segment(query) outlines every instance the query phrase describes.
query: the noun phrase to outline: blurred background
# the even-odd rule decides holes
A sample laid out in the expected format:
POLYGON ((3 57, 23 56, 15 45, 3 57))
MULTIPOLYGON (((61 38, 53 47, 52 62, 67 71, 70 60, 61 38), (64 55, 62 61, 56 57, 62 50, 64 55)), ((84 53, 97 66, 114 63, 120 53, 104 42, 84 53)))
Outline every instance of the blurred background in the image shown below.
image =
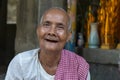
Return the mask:
POLYGON ((38 23, 39 23, 42 13, 47 9, 51 7, 59 7, 63 8, 67 11, 70 16, 72 20, 72 28, 71 33, 72 31, 72 37, 70 41, 66 44, 65 48, 72 51, 76 52, 77 54, 82 56, 87 60, 90 65, 91 80, 120 80, 120 72, 119 68, 120 62, 120 35, 119 37, 120 31, 120 17, 119 12, 120 14, 120 8, 119 3, 120 5, 120 0, 1 0, 0 3, 0 80, 4 80, 4 77, 9 63, 14 56, 20 52, 38 47, 38 43, 36 35, 36 28, 38 23), (96 24, 97 22, 97 25, 93 25, 96 24))

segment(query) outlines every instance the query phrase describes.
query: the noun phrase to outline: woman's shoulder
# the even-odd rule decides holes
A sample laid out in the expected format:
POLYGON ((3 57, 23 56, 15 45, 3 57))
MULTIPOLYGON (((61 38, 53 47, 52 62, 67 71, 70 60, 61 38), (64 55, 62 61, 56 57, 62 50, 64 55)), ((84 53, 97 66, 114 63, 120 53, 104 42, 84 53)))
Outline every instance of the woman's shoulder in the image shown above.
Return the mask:
POLYGON ((63 53, 65 57, 65 54, 67 58, 68 56, 68 59, 76 61, 78 61, 76 62, 81 64, 82 63, 88 64, 86 60, 84 59, 85 58, 79 55, 74 52, 67 50, 64 49, 62 52, 62 55, 63 53))

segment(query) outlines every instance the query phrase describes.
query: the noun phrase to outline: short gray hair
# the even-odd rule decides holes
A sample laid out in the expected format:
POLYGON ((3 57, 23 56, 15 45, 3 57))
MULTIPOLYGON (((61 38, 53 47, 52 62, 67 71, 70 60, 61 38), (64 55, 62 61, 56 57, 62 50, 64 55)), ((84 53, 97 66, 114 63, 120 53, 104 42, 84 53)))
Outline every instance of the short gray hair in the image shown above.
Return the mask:
POLYGON ((55 9, 60 10, 67 14, 68 20, 68 30, 71 31, 71 21, 70 17, 66 11, 62 8, 58 7, 53 7, 49 9, 44 12, 39 22, 39 24, 41 24, 43 20, 43 18, 45 14, 48 10, 55 9))

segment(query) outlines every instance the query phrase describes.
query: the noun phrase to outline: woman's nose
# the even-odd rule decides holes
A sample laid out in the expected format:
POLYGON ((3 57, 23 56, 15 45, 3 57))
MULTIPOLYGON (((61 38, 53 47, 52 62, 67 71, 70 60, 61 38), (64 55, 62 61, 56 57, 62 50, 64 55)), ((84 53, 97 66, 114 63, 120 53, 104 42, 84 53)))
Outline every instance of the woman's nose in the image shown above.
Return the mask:
POLYGON ((56 32, 55 25, 52 25, 49 30, 50 35, 51 34, 55 34, 56 32))

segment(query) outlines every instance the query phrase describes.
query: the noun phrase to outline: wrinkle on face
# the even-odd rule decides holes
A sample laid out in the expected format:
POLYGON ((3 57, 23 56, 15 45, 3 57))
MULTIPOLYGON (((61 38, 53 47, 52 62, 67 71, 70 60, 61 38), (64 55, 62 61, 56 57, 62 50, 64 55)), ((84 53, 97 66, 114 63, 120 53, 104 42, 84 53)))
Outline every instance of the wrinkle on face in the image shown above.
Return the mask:
POLYGON ((66 15, 63 11, 57 10, 56 9, 54 10, 55 9, 48 11, 44 14, 43 19, 41 23, 40 28, 38 28, 37 32, 40 39, 39 38, 40 46, 41 50, 43 48, 47 50, 55 50, 59 51, 57 50, 62 50, 65 44, 68 39, 69 34, 68 29, 68 19, 69 19, 67 15, 67 13, 66 15))

